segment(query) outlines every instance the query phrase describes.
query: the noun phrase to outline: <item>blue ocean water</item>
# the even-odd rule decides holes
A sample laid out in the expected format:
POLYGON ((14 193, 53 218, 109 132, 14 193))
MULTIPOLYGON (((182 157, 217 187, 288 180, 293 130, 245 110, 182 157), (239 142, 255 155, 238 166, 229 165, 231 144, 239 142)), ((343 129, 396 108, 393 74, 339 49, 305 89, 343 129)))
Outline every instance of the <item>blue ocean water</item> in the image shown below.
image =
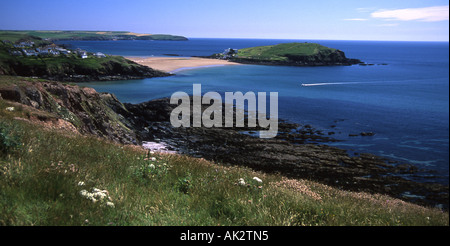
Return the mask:
POLYGON ((177 91, 192 93, 192 83, 202 83, 202 92, 215 91, 222 93, 228 91, 279 92, 279 117, 303 124, 310 124, 326 133, 332 131, 336 133, 333 137, 342 141, 331 144, 360 154, 366 152, 413 164, 420 168, 431 170, 440 178, 429 180, 448 184, 449 176, 449 42, 392 42, 370 41, 294 40, 211 39, 191 39, 185 42, 147 41, 62 41, 77 48, 125 56, 163 56, 167 54, 177 54, 181 56, 201 56, 220 52, 227 48, 241 48, 290 42, 315 42, 326 46, 343 50, 348 58, 357 58, 374 66, 292 67, 247 65, 214 67, 178 71, 177 76, 128 81, 88 83, 83 85, 94 87, 97 91, 114 93, 122 102, 137 103, 168 96, 177 91), (349 134, 357 134, 361 132, 375 132, 375 137, 350 137, 349 134), (301 86, 301 84, 322 84, 314 86, 301 86))

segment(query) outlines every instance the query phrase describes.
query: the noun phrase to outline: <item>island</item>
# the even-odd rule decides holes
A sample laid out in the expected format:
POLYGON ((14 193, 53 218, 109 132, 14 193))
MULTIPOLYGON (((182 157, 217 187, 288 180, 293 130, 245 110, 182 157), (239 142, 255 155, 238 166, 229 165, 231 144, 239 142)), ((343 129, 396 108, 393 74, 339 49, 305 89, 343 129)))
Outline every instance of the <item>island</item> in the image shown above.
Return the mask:
POLYGON ((328 47, 315 43, 301 43, 296 42, 292 43, 284 43, 276 45, 262 46, 240 49, 239 50, 230 48, 221 53, 211 55, 209 58, 220 59, 224 59, 233 62, 247 64, 270 65, 297 66, 329 66, 348 65, 361 64, 362 62, 358 59, 351 59, 346 57, 344 52, 340 50, 328 47))
MULTIPOLYGON (((23 33, 15 32, 0 32, 0 75, 7 75, 31 77, 35 77, 58 81, 78 82, 95 81, 123 80, 170 76, 171 74, 144 66, 120 56, 107 55, 100 52, 90 52, 80 49, 70 49, 63 46, 65 45, 57 45, 47 38, 44 39, 40 37, 23 33)), ((63 38, 61 35, 57 38, 63 38)))

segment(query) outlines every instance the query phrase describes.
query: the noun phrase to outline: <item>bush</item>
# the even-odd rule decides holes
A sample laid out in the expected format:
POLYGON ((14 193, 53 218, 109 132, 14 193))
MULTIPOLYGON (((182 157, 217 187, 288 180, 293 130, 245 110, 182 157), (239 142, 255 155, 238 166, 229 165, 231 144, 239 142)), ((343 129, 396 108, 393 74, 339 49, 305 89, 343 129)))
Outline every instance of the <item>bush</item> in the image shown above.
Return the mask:
POLYGON ((8 153, 10 151, 15 148, 19 147, 21 145, 19 137, 13 134, 13 127, 4 123, 5 122, 0 122, 0 152, 4 154, 8 153))
POLYGON ((176 184, 177 190, 183 193, 188 194, 190 189, 192 188, 192 178, 190 173, 188 172, 185 177, 181 178, 178 178, 178 182, 176 184))

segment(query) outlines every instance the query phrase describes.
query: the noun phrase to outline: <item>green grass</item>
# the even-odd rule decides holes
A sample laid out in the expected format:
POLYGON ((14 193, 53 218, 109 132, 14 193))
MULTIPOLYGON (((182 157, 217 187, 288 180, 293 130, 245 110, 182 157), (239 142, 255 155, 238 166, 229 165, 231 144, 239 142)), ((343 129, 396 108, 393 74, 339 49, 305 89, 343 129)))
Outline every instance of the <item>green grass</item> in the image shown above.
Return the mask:
POLYGON ((238 57, 241 58, 257 59, 262 60, 287 61, 288 59, 285 55, 300 56, 309 56, 316 55, 320 52, 332 52, 336 49, 329 48, 315 43, 285 43, 283 44, 274 45, 268 46, 262 46, 242 49, 238 50, 238 57))
POLYGON ((0 71, 3 70, 8 74, 14 71, 20 75, 29 76, 33 75, 38 76, 45 74, 63 74, 68 73, 72 70, 84 74, 98 73, 100 74, 105 73, 105 71, 113 71, 112 64, 117 67, 120 67, 126 70, 133 66, 140 66, 131 62, 120 56, 109 56, 102 58, 91 57, 83 59, 74 54, 43 57, 39 56, 37 57, 33 56, 27 57, 21 56, 19 57, 10 55, 8 47, 4 45, 0 44, 0 71), (30 74, 32 70, 36 74, 30 74))
POLYGON ((236 225, 243 226, 266 225, 274 226, 317 225, 331 226, 344 225, 441 225, 448 226, 449 218, 447 213, 406 203, 386 196, 347 192, 306 180, 291 180, 278 175, 271 175, 255 172, 249 169, 236 166, 223 165, 196 158, 179 155, 162 155, 149 153, 135 146, 120 145, 95 138, 60 131, 28 122, 26 115, 28 108, 18 109, 17 105, 0 99, 0 127, 5 136, 1 144, 6 144, 7 138, 15 143, 0 153, 0 225, 82 225, 117 226, 144 225, 157 226, 182 225, 199 226, 236 225), (97 197, 96 202, 83 195, 92 192, 94 188, 107 191, 107 197, 102 200, 97 197), (263 180, 262 185, 252 179, 256 176, 263 180), (5 109, 12 106, 16 107, 12 112, 5 109), (238 184, 241 177, 246 185, 238 184))
POLYGON ((25 39, 36 38, 41 39, 64 40, 78 39, 79 40, 112 40, 113 38, 120 39, 129 39, 152 40, 186 40, 186 37, 164 34, 139 34, 126 31, 40 31, 36 30, 18 31, 5 31, 0 31, 0 40, 10 40, 11 42, 15 42, 25 38, 25 39))

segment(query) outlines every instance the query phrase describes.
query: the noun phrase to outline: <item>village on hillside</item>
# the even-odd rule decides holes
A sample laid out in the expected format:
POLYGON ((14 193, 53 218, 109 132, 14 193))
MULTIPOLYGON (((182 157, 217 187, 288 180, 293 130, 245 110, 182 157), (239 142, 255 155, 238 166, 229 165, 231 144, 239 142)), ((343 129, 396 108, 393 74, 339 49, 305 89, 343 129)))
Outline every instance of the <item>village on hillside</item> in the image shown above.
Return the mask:
POLYGON ((71 54, 75 54, 79 57, 83 59, 90 57, 103 58, 107 56, 100 52, 91 53, 81 49, 71 50, 61 47, 55 44, 48 44, 40 46, 36 45, 34 41, 24 41, 13 43, 8 40, 2 40, 2 43, 7 46, 9 46, 9 54, 13 56, 24 57, 38 56, 43 57, 47 57, 51 56, 54 57, 63 55, 67 56, 71 54))

